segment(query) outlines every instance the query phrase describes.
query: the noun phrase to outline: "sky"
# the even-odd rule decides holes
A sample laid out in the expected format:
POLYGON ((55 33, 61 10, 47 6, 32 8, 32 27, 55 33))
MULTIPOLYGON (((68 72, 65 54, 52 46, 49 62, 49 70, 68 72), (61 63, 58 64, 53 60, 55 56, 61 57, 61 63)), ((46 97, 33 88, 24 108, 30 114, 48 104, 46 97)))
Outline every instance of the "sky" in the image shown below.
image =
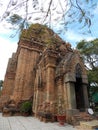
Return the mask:
MULTIPOLYGON (((0 23, 0 80, 4 80, 4 78, 6 71, 7 66, 9 58, 11 57, 13 52, 16 52, 18 40, 19 40, 18 35, 17 35, 13 38, 10 37, 10 36, 15 33, 10 29, 9 30, 10 25, 9 24, 8 25, 5 21, 0 23)), ((82 34, 80 29, 76 27, 78 26, 77 24, 75 25, 70 26, 68 30, 65 34, 61 34, 60 37, 66 41, 71 43, 73 49, 74 48, 75 48, 78 41, 79 43, 79 41, 84 39, 89 41, 90 40, 94 40, 92 39, 98 38, 98 21, 97 23, 98 19, 98 3, 94 11, 93 10, 93 14, 96 16, 92 19, 91 34, 84 35, 82 34)), ((2 15, 6 8, 5 3, 3 9, 0 13, 0 15, 2 15)), ((56 32, 56 29, 53 30, 56 32)))
POLYGON ((10 38, 9 38, 11 34, 10 30, 3 28, 4 27, 0 25, 0 80, 4 80, 4 77, 6 72, 6 68, 8 63, 8 59, 12 56, 12 53, 16 51, 17 47, 17 39, 13 39, 13 40, 10 38))

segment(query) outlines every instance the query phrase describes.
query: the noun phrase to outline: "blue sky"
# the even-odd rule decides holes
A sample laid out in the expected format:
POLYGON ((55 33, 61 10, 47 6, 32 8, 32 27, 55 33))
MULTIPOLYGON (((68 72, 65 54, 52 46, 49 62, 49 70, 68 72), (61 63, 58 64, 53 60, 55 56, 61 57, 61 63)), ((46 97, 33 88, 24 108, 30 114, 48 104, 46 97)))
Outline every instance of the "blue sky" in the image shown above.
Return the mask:
MULTIPOLYGON (((9 26, 6 22, 2 22, 4 23, 0 23, 0 55, 1 53, 0 58, 0 80, 2 79, 3 81, 5 74, 8 61, 9 58, 11 57, 12 53, 16 51, 17 47, 17 43, 19 39, 18 40, 18 35, 15 36, 17 37, 11 38, 10 37, 13 33, 13 31, 9 29, 10 24, 9 26)), ((98 3, 95 10, 93 10, 93 14, 96 16, 92 19, 91 32, 91 34, 84 35, 82 34, 80 28, 79 30, 79 26, 76 22, 76 24, 72 24, 68 29, 69 30, 64 33, 66 34, 61 34, 60 36, 66 41, 71 43, 72 47, 72 48, 76 48, 75 47, 77 43, 78 42, 83 39, 90 41, 88 40, 94 40, 92 39, 98 38, 98 21, 97 23, 98 19, 98 3)), ((88 31, 87 30, 87 28, 84 28, 84 32, 88 31)), ((54 31, 56 32, 56 28, 54 31)))

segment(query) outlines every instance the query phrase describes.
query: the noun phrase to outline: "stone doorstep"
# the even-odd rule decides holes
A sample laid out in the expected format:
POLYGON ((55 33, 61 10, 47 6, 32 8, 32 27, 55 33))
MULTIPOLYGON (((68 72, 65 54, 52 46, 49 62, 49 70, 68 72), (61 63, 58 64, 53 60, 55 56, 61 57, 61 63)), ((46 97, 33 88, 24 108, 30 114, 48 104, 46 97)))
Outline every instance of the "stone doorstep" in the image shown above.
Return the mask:
POLYGON ((76 128, 75 126, 76 130, 94 130, 96 129, 84 128, 80 127, 82 126, 76 126, 76 128))
POLYGON ((93 129, 98 128, 98 120, 95 120, 91 121, 87 121, 89 122, 81 121, 80 124, 81 129, 88 130, 95 130, 93 129))

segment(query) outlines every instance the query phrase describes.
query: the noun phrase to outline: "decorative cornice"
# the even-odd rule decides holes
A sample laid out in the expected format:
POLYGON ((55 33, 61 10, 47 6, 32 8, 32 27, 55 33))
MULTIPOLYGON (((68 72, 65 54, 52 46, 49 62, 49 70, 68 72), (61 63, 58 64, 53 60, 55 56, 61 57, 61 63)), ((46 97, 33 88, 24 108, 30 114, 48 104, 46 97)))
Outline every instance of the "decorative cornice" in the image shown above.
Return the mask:
POLYGON ((16 73, 14 72, 7 72, 5 76, 9 79, 15 79, 15 77, 16 73))
POLYGON ((23 48, 26 48, 30 50, 43 50, 45 46, 44 44, 39 41, 30 40, 28 39, 23 38, 19 41, 18 45, 23 48))
POLYGON ((44 53, 45 57, 52 57, 57 58, 58 52, 55 51, 51 49, 47 48, 44 53))

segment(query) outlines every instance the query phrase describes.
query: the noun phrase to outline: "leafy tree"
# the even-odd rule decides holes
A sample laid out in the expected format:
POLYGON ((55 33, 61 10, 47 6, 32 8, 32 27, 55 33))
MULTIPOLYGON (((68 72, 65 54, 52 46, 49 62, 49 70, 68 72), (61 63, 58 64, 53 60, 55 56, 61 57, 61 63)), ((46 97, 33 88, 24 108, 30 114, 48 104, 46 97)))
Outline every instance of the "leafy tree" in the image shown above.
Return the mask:
MULTIPOLYGON (((69 25, 70 24, 79 22, 83 28, 84 27, 87 26, 88 28, 90 27, 92 23, 91 21, 92 17, 92 13, 91 13, 96 6, 96 0, 95 2, 91 0, 45 0, 9 0, 9 3, 7 4, 5 12, 1 15, 1 21, 6 19, 11 22, 12 24, 16 26, 16 23, 20 29, 20 30, 27 27, 27 22, 30 23, 32 22, 33 23, 39 22, 46 25, 51 27, 53 26, 57 26, 57 24, 61 25, 60 27, 60 29, 62 25, 65 30, 66 30, 69 25), (9 20, 8 19, 9 17, 9 20)), ((3 5, 3 2, 0 2, 0 7, 4 6, 3 5)), ((59 32, 63 31, 62 30, 59 29, 59 32)))
POLYGON ((3 80, 0 80, 0 91, 2 86, 3 88, 3 80))
POLYGON ((80 41, 77 45, 77 50, 78 48, 83 56, 85 63, 86 66, 88 71, 88 77, 89 85, 88 87, 90 96, 92 97, 92 95, 96 93, 97 91, 98 93, 98 39, 97 39, 90 41, 86 41, 84 40, 80 41))
POLYGON ((83 56, 86 64, 89 66, 86 66, 92 69, 95 69, 98 65, 98 39, 96 39, 92 41, 87 41, 83 40, 81 41, 77 44, 77 48, 79 49, 83 56))
POLYGON ((3 80, 0 80, 0 94, 1 96, 1 92, 3 85, 3 80))

